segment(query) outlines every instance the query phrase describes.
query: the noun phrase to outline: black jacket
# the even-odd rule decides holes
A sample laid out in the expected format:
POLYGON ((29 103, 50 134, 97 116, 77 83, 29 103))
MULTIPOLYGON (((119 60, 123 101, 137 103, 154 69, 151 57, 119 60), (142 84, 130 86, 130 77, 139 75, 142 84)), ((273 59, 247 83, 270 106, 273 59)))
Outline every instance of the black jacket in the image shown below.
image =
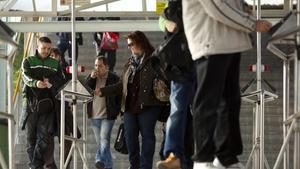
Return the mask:
MULTIPOLYGON (((27 121, 28 116, 32 113, 36 113, 38 105, 37 103, 42 99, 49 98, 52 100, 55 100, 54 96, 55 96, 59 89, 65 82, 65 80, 62 73, 61 68, 58 61, 49 57, 43 59, 39 56, 37 52, 34 56, 30 56, 23 60, 22 67, 22 78, 24 83, 23 94, 23 110, 20 119, 20 123, 21 129, 24 129, 27 121), (49 79, 49 81, 53 86, 49 89, 47 88, 43 89, 37 88, 37 80, 43 80, 44 77, 49 79)), ((48 108, 50 109, 44 107, 46 111, 54 111, 54 107, 48 108)))
POLYGON ((194 78, 193 62, 192 59, 191 54, 189 50, 188 45, 184 31, 183 25, 182 14, 182 9, 181 0, 168 0, 168 7, 164 10, 163 17, 168 20, 175 22, 177 24, 177 28, 175 32, 170 32, 166 31, 165 41, 161 44, 159 48, 153 53, 153 58, 152 63, 156 70, 160 69, 161 66, 164 72, 164 75, 169 80, 180 82, 184 82, 188 79, 194 78))
MULTIPOLYGON (((106 97, 107 118, 107 119, 111 120, 115 120, 120 112, 121 106, 121 95, 105 95, 102 97, 106 97)), ((105 86, 107 86, 115 84, 119 82, 120 80, 120 78, 115 74, 111 72, 108 72, 108 77, 105 86)), ((96 86, 96 83, 97 79, 91 78, 90 74, 86 79, 86 83, 91 89, 95 90, 96 86)), ((93 106, 92 107, 93 103, 91 101, 89 104, 88 102, 87 109, 88 117, 91 118, 93 106)))

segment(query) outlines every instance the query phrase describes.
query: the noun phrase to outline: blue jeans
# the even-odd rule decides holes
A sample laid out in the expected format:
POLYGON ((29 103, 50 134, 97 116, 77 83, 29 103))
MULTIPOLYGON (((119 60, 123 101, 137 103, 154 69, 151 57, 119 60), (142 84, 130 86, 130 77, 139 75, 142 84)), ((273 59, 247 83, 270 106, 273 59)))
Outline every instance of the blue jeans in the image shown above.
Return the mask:
POLYGON ((98 146, 95 159, 97 163, 99 161, 105 164, 105 168, 112 168, 113 163, 112 162, 112 158, 110 148, 110 141, 111 133, 115 120, 99 119, 91 119, 92 128, 95 135, 96 141, 98 146))
POLYGON ((152 107, 143 112, 139 114, 133 114, 129 112, 124 112, 124 120, 125 134, 126 142, 129 154, 130 169, 152 169, 153 157, 155 150, 155 144, 156 140, 154 131, 155 129, 155 125, 161 110, 161 108, 157 107, 152 107), (140 131, 142 138, 142 144, 141 151, 140 153, 139 135, 140 131))
POLYGON ((166 130, 166 135, 164 147, 164 157, 168 157, 169 153, 174 153, 176 157, 180 158, 182 163, 182 168, 186 168, 185 162, 184 149, 185 151, 184 144, 184 139, 186 126, 188 107, 191 105, 192 99, 194 95, 195 89, 194 90, 195 86, 194 80, 190 79, 182 83, 178 83, 174 81, 171 81, 171 89, 170 102, 171 106, 170 115, 167 121, 166 130))

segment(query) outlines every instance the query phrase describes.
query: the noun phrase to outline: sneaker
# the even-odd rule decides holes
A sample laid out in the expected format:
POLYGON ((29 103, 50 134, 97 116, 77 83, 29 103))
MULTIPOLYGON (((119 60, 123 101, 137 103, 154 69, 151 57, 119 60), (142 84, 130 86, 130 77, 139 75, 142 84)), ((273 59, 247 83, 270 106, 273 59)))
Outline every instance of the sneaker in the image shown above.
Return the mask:
POLYGON ((176 157, 175 156, 173 153, 170 153, 168 157, 168 158, 163 161, 158 161, 157 164, 156 163, 158 169, 181 169, 180 159, 176 157))
POLYGON ((103 163, 99 161, 97 161, 95 165, 96 167, 96 169, 104 169, 105 167, 104 163, 103 163))
POLYGON ((219 169, 245 169, 245 168, 240 162, 233 164, 230 165, 226 167, 221 164, 221 162, 217 159, 219 158, 215 158, 213 162, 213 165, 217 167, 219 169))
POLYGON ((194 164, 193 169, 220 169, 216 167, 215 167, 212 162, 194 162, 194 164))

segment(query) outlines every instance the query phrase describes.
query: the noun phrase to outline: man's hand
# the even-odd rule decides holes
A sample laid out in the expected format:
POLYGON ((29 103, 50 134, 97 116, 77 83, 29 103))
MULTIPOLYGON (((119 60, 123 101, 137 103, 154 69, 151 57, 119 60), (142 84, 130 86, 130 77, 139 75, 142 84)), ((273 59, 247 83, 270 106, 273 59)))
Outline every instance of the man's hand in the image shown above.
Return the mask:
POLYGON ((47 86, 47 88, 51 88, 52 86, 52 85, 49 81, 49 79, 44 77, 43 80, 44 84, 45 82, 47 86))
POLYGON ((177 25, 175 22, 168 20, 166 20, 166 25, 165 26, 168 32, 172 33, 176 31, 177 25))
POLYGON ((264 33, 269 31, 269 30, 272 26, 272 25, 269 21, 263 20, 257 20, 256 23, 256 30, 257 32, 261 32, 264 33))
POLYGON ((44 82, 40 80, 36 82, 38 83, 36 84, 37 88, 47 88, 47 83, 44 82))
POLYGON ((97 71, 93 70, 91 73, 91 78, 96 78, 98 75, 97 71))

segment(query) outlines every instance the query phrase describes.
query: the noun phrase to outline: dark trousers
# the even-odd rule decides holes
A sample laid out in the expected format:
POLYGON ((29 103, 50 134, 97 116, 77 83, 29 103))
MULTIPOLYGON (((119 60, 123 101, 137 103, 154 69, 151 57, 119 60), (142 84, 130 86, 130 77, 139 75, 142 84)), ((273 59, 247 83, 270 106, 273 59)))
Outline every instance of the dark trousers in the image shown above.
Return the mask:
MULTIPOLYGON (((44 155, 44 161, 45 161, 44 165, 44 169, 57 169, 56 162, 55 164, 54 157, 54 151, 55 147, 54 142, 54 137, 52 137, 49 142, 48 148, 44 155)), ((68 140, 65 140, 65 154, 64 152, 65 162, 67 158, 71 147, 72 146, 72 142, 68 140)), ((71 168, 70 167, 70 161, 67 166, 67 169, 71 168)))
POLYGON ((194 115, 194 134, 196 150, 194 157, 194 160, 198 162, 212 162, 216 156, 224 166, 226 166, 238 162, 237 155, 242 154, 242 142, 241 138, 239 120, 241 99, 240 98, 239 77, 240 53, 236 53, 232 54, 228 54, 214 55, 202 58, 196 61, 197 87, 193 105, 194 115))
POLYGON ((130 169, 152 169, 153 157, 155 150, 155 146, 156 140, 154 131, 156 122, 161 111, 161 107, 154 107, 149 109, 139 114, 133 114, 129 112, 124 112, 124 120, 125 134, 126 142, 129 154, 130 169), (141 148, 139 141, 139 132, 142 138, 141 148))
POLYGON ((43 156, 44 158, 45 163, 44 164, 44 168, 47 169, 57 169, 57 167, 55 163, 54 156, 54 147, 55 149, 54 141, 54 137, 51 137, 49 140, 48 148, 46 152, 45 152, 43 156))
POLYGON ((32 112, 29 116, 26 124, 27 146, 27 151, 30 161, 30 167, 33 169, 43 169, 44 162, 45 162, 43 157, 46 152, 48 148, 49 143, 51 143, 51 139, 53 139, 53 123, 54 113, 43 113, 32 112))

